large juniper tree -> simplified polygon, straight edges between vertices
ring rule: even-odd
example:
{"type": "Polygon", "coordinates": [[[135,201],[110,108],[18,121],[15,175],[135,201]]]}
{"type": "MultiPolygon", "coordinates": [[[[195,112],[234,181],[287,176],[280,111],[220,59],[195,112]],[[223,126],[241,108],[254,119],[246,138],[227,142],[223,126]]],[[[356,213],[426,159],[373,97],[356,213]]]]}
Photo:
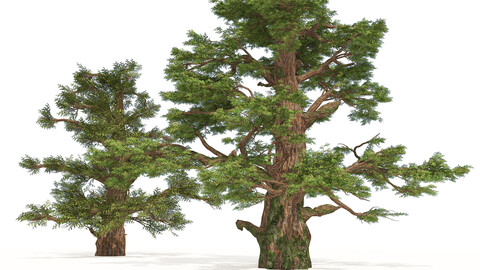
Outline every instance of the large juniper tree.
{"type": "Polygon", "coordinates": [[[198,186],[194,180],[188,177],[185,170],[196,165],[190,160],[191,152],[185,153],[185,147],[174,144],[156,128],[146,131],[142,120],[154,117],[159,109],[146,92],[137,91],[135,83],[139,75],[140,66],[132,60],[121,63],[115,63],[113,70],[104,69],[96,74],[81,66],[74,74],[74,84],[70,86],[60,86],[60,93],[56,99],[56,105],[62,118],[53,117],[49,105],[42,109],[38,124],[45,129],[53,128],[57,124],[63,122],[66,130],[73,133],[74,139],[88,149],[82,158],[54,156],[47,157],[42,160],[28,156],[23,157],[20,165],[33,173],[37,173],[43,168],[48,173],[63,173],[63,178],[55,184],[55,188],[51,191],[55,202],[42,205],[28,205],[29,211],[22,213],[18,219],[22,221],[29,221],[32,226],[46,225],[47,221],[55,221],[55,227],[86,228],[97,238],[95,256],[125,256],[125,222],[138,222],[154,236],[166,230],[180,230],[189,222],[180,211],[179,199],[197,198],[198,186]],[[168,188],[162,190],[158,188],[151,195],[140,189],[133,189],[132,184],[141,176],[155,177],[167,174],[168,188]]]}
{"type": "Polygon", "coordinates": [[[391,101],[388,89],[371,80],[374,67],[372,61],[378,51],[387,28],[384,20],[362,20],[350,25],[332,19],[335,13],[327,8],[327,0],[211,0],[214,4],[213,12],[227,21],[227,27],[217,29],[219,40],[212,40],[206,35],[190,31],[184,48],[174,48],[166,72],[167,78],[175,83],[176,90],[162,93],[163,98],[179,104],[191,105],[188,110],[171,109],[168,114],[170,134],[184,142],[199,140],[213,155],[207,167],[198,173],[208,192],[236,204],[239,209],[263,202],[264,208],[259,227],[241,219],[236,222],[237,228],[249,231],[257,240],[260,247],[259,267],[287,269],[312,267],[309,252],[310,234],[306,222],[312,217],[320,217],[342,209],[364,222],[377,222],[380,217],[396,216],[402,214],[375,207],[362,212],[342,202],[341,194],[353,195],[363,200],[369,198],[373,189],[378,190],[390,188],[400,197],[434,195],[436,183],[455,180],[469,171],[469,166],[449,167],[439,152],[421,164],[399,164],[406,149],[402,145],[380,148],[385,139],[376,136],[369,140],[360,138],[357,146],[341,146],[333,148],[307,149],[307,132],[312,125],[328,121],[341,105],[351,107],[349,119],[364,124],[380,119],[377,104],[391,101]],[[214,147],[206,136],[224,134],[223,142],[234,146],[232,153],[225,153],[214,147]],[[303,206],[305,197],[325,196],[333,202],[312,208],[303,206]],[[243,78],[258,80],[257,89],[246,83],[243,78]],[[353,164],[345,164],[344,159],[349,154],[357,158],[353,164]],[[266,50],[263,56],[254,56],[258,49],[266,50]]]}

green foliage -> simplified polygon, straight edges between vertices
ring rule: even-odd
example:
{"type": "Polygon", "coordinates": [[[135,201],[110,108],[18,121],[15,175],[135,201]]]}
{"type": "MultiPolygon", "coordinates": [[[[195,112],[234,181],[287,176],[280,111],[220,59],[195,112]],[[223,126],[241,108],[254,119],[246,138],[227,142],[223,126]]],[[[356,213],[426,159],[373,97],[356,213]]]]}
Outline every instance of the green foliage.
{"type": "Polygon", "coordinates": [[[29,211],[22,213],[17,219],[21,221],[29,221],[32,226],[44,226],[48,220],[55,222],[55,227],[80,228],[87,228],[96,236],[102,235],[127,222],[137,222],[154,236],[166,230],[179,230],[189,223],[181,212],[179,201],[193,198],[200,199],[200,187],[197,181],[187,176],[187,171],[199,165],[198,160],[194,160],[188,148],[175,146],[171,140],[156,128],[146,131],[141,120],[154,117],[159,109],[146,92],[138,92],[134,83],[139,76],[140,65],[130,60],[123,63],[115,63],[113,69],[103,69],[97,73],[93,73],[81,65],[74,75],[74,83],[70,86],[60,86],[60,93],[56,99],[56,105],[62,118],[56,118],[52,116],[49,105],[40,111],[41,116],[38,122],[43,128],[53,128],[56,123],[64,122],[66,130],[73,132],[73,137],[88,149],[83,156],[76,158],[72,157],[52,156],[41,159],[28,156],[23,157],[19,165],[34,174],[43,168],[47,173],[62,173],[63,177],[51,192],[55,202],[42,205],[28,205],[29,211]],[[133,184],[141,176],[154,177],[165,176],[168,186],[165,190],[156,189],[152,194],[133,189],[133,184]]]}
{"type": "MultiPolygon", "coordinates": [[[[326,0],[211,0],[215,14],[226,21],[227,26],[216,30],[220,38],[214,42],[207,35],[189,31],[184,47],[172,48],[170,61],[165,71],[167,79],[175,83],[175,90],[161,93],[163,98],[174,103],[190,106],[187,110],[171,109],[166,116],[170,124],[166,130],[174,138],[182,142],[191,142],[199,138],[204,140],[210,135],[224,135],[222,142],[233,146],[241,155],[229,155],[213,151],[216,156],[208,167],[200,170],[199,175],[206,193],[218,202],[229,201],[242,208],[261,202],[263,197],[262,189],[272,194],[282,190],[292,194],[304,191],[307,196],[328,196],[336,200],[340,198],[337,193],[342,192],[365,200],[371,196],[371,190],[391,187],[401,196],[435,195],[435,183],[455,180],[468,172],[469,166],[450,168],[439,153],[421,165],[413,164],[403,165],[399,164],[407,148],[401,145],[378,150],[384,139],[376,137],[353,149],[343,145],[332,149],[323,148],[318,151],[306,150],[306,144],[314,142],[307,136],[307,131],[313,124],[329,121],[341,105],[350,107],[349,121],[359,121],[362,125],[381,120],[378,105],[392,100],[388,89],[372,80],[374,67],[373,63],[388,29],[384,20],[371,21],[364,19],[352,24],[344,24],[334,19],[335,12],[328,9],[326,0]],[[299,160],[294,167],[278,171],[284,161],[290,158],[299,160]],[[298,157],[283,151],[286,146],[303,148],[298,157]],[[344,162],[344,157],[351,152],[359,160],[348,167],[344,162]],[[244,84],[246,78],[259,80],[258,84],[264,91],[244,84]],[[253,55],[253,49],[262,49],[266,52],[258,57],[253,55]],[[286,66],[286,62],[290,63],[293,52],[295,65],[286,66]],[[359,155],[358,148],[366,144],[365,150],[359,155]],[[311,93],[318,93],[312,100],[306,96],[311,93]],[[280,162],[280,154],[287,156],[280,162]]],[[[378,208],[356,216],[363,221],[376,222],[379,217],[396,216],[396,213],[378,208]]]]}

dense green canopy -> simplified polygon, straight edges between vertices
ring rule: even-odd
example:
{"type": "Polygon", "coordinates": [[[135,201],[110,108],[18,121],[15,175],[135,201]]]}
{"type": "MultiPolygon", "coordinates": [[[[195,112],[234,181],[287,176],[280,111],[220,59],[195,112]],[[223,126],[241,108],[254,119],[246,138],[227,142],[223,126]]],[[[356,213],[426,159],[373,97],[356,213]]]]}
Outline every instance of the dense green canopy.
{"type": "Polygon", "coordinates": [[[374,68],[373,62],[387,30],[385,20],[370,21],[365,19],[352,24],[343,24],[334,18],[335,12],[328,9],[326,0],[211,0],[215,14],[226,21],[227,27],[216,29],[220,39],[214,41],[206,35],[190,31],[184,47],[172,49],[170,62],[165,71],[168,79],[175,83],[175,90],[162,92],[162,97],[177,104],[189,105],[189,110],[171,109],[167,115],[170,124],[167,130],[174,138],[190,143],[198,138],[216,159],[212,166],[200,171],[199,176],[211,197],[217,195],[236,204],[240,209],[264,201],[265,192],[277,195],[285,191],[292,193],[303,190],[307,196],[329,196],[339,208],[343,208],[365,221],[378,221],[377,217],[398,214],[381,209],[373,209],[364,213],[357,213],[340,201],[340,194],[344,193],[367,199],[371,194],[371,189],[391,188],[401,196],[435,195],[435,183],[455,180],[469,171],[469,166],[449,167],[439,152],[422,164],[400,164],[406,148],[400,145],[380,149],[384,139],[377,137],[363,144],[368,148],[360,153],[361,147],[350,148],[346,146],[305,150],[287,171],[275,172],[280,165],[280,141],[286,144],[299,145],[313,141],[307,137],[307,131],[313,124],[328,121],[341,105],[351,107],[349,119],[363,124],[381,120],[377,107],[379,103],[390,102],[389,89],[371,80],[374,68]],[[234,151],[225,154],[209,144],[206,136],[223,134],[223,143],[233,145],[234,151]],[[344,156],[349,153],[354,154],[359,160],[352,164],[344,164],[344,156]],[[256,79],[256,86],[246,85],[256,79]]]}
{"type": "Polygon", "coordinates": [[[42,205],[28,205],[29,211],[21,214],[18,219],[28,221],[34,226],[46,224],[48,220],[56,222],[55,226],[87,228],[97,237],[127,222],[138,222],[154,236],[165,230],[180,230],[189,222],[180,211],[179,201],[190,198],[198,198],[199,184],[187,174],[188,170],[200,164],[191,158],[191,152],[185,147],[176,145],[157,128],[146,130],[142,120],[154,118],[160,107],[154,103],[146,92],[139,92],[135,85],[141,67],[135,61],[127,61],[122,63],[115,63],[112,70],[104,69],[95,74],[81,65],[74,75],[74,83],[70,86],[60,85],[60,92],[55,101],[58,113],[62,118],[53,118],[49,105],[42,109],[38,124],[44,128],[54,128],[57,123],[64,122],[66,130],[72,132],[75,140],[88,149],[82,157],[72,157],[52,156],[41,159],[28,156],[23,157],[20,165],[34,174],[39,172],[42,168],[48,173],[62,173],[62,179],[56,182],[51,194],[55,200],[42,205]],[[150,194],[140,189],[134,189],[133,184],[141,176],[154,177],[165,176],[169,187],[164,189],[157,188],[150,194]]]}

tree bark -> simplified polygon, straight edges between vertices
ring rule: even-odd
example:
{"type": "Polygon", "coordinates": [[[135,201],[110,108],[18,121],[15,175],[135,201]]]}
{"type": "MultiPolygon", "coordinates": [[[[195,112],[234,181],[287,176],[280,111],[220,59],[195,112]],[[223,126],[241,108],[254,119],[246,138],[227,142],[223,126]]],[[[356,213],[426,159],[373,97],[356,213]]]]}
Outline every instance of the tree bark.
{"type": "MultiPolygon", "coordinates": [[[[305,192],[301,190],[294,194],[288,194],[285,189],[279,196],[271,196],[267,192],[260,230],[261,232],[257,238],[260,248],[259,267],[271,269],[307,269],[312,266],[309,251],[311,236],[302,214],[305,192]]],[[[276,154],[271,167],[269,173],[276,181],[285,182],[284,175],[289,172],[299,161],[306,150],[306,142],[292,142],[291,137],[305,136],[305,122],[302,116],[303,112],[300,105],[289,100],[284,100],[278,105],[296,113],[289,123],[280,117],[276,119],[276,125],[288,125],[288,130],[286,134],[273,134],[276,142],[275,148],[276,154]]],[[[280,86],[289,93],[298,92],[298,83],[296,77],[296,58],[294,52],[281,52],[276,62],[280,75],[278,79],[280,86]]],[[[275,184],[273,188],[280,188],[275,184]]]]}
{"type": "Polygon", "coordinates": [[[265,200],[264,212],[263,212],[261,229],[262,233],[256,238],[260,247],[259,268],[278,269],[307,269],[312,267],[309,251],[311,236],[308,228],[302,217],[303,199],[303,194],[296,194],[289,196],[285,195],[283,198],[280,196],[265,200]]]}
{"type": "MultiPolygon", "coordinates": [[[[121,225],[109,231],[103,235],[97,235],[96,247],[96,251],[95,256],[126,256],[126,237],[125,233],[124,224],[123,222],[121,225]]],[[[126,200],[127,196],[127,191],[120,190],[111,188],[107,188],[106,198],[107,196],[107,202],[121,202],[126,200]]],[[[107,221],[108,221],[108,217],[102,217],[107,221]]]]}
{"type": "Polygon", "coordinates": [[[122,223],[122,226],[110,231],[102,236],[97,236],[96,247],[96,251],[95,256],[125,256],[126,254],[125,249],[126,251],[126,244],[125,231],[122,223]]]}

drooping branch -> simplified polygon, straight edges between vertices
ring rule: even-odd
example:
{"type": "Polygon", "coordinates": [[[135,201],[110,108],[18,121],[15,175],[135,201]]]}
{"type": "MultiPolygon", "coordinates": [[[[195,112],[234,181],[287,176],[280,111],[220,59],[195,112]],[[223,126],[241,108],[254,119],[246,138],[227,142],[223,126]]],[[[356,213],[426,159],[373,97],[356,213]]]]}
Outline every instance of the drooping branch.
{"type": "Polygon", "coordinates": [[[302,211],[302,215],[303,219],[305,222],[313,216],[318,216],[318,217],[330,214],[341,208],[340,206],[336,206],[328,204],[318,206],[312,209],[311,207],[303,207],[302,211]]]}
{"type": "Polygon", "coordinates": [[[329,198],[336,204],[340,207],[344,209],[353,215],[358,216],[362,215],[362,213],[358,213],[356,212],[351,208],[342,202],[335,196],[334,196],[332,192],[332,195],[329,195],[329,198]]]}
{"type": "Polygon", "coordinates": [[[248,231],[256,238],[257,238],[262,234],[264,233],[264,229],[263,231],[262,228],[256,226],[250,222],[245,221],[241,220],[237,220],[236,223],[237,228],[242,231],[243,231],[244,228],[248,231]]]}

